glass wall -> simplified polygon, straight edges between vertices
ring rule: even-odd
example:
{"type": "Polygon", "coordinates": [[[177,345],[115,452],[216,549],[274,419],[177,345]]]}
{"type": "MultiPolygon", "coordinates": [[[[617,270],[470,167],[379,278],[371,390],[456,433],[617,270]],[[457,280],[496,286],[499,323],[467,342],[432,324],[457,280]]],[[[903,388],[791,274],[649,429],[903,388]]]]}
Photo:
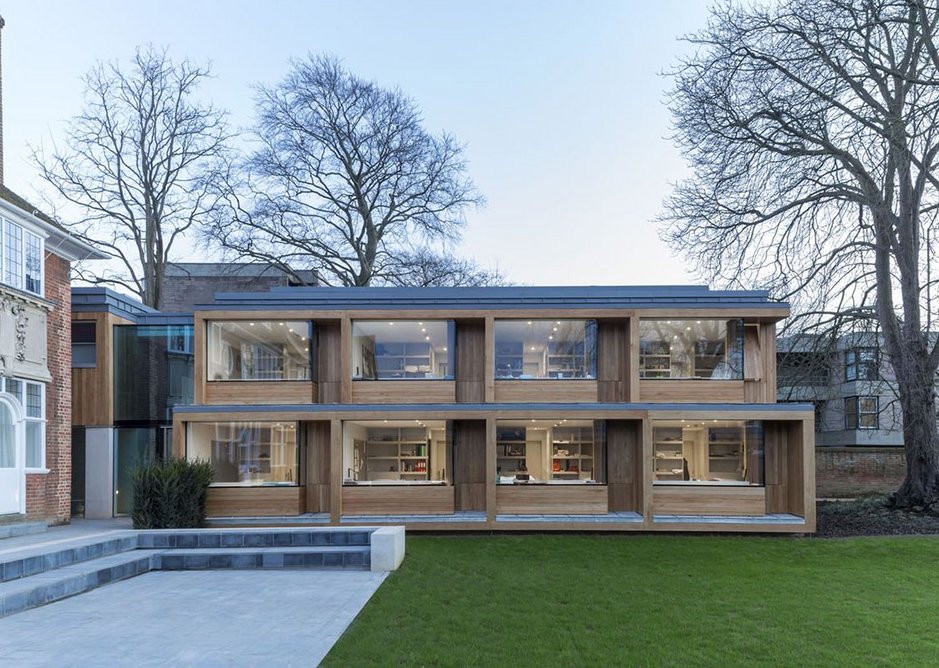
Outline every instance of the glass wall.
{"type": "Polygon", "coordinates": [[[312,379],[310,346],[311,336],[311,323],[307,321],[212,321],[207,323],[207,378],[211,381],[237,381],[308,380],[312,379]]]}
{"type": "Polygon", "coordinates": [[[606,482],[605,459],[606,434],[604,421],[566,419],[548,420],[501,420],[497,422],[496,437],[496,465],[499,484],[596,484],[606,482]]]}
{"type": "Polygon", "coordinates": [[[738,380],[743,378],[743,324],[741,320],[640,320],[640,379],[683,379],[738,380]]]}
{"type": "Polygon", "coordinates": [[[454,371],[453,361],[455,330],[453,321],[439,320],[435,321],[353,321],[352,326],[352,379],[367,380],[452,379],[454,371]]]}
{"type": "Polygon", "coordinates": [[[653,453],[654,483],[658,485],[689,485],[764,486],[764,441],[762,421],[708,420],[657,420],[653,422],[653,453]]]}
{"type": "Polygon", "coordinates": [[[500,379],[596,379],[596,320],[496,320],[494,324],[495,348],[495,378],[500,379]]]}
{"type": "Polygon", "coordinates": [[[351,421],[343,423],[343,453],[344,485],[440,485],[449,483],[452,466],[451,431],[449,422],[440,420],[384,420],[380,421],[351,421]]]}
{"type": "Polygon", "coordinates": [[[211,463],[214,473],[214,486],[293,486],[298,484],[298,425],[294,422],[212,422],[212,423],[189,423],[187,442],[187,457],[191,460],[200,459],[211,463]]]}
{"type": "Polygon", "coordinates": [[[171,420],[168,409],[175,405],[193,403],[193,325],[119,325],[113,327],[114,383],[114,418],[116,422],[129,421],[165,424],[171,420]]]}
{"type": "Polygon", "coordinates": [[[164,454],[157,449],[163,444],[158,443],[158,429],[151,427],[122,427],[114,429],[114,515],[130,515],[133,509],[133,475],[136,468],[164,454]]]}

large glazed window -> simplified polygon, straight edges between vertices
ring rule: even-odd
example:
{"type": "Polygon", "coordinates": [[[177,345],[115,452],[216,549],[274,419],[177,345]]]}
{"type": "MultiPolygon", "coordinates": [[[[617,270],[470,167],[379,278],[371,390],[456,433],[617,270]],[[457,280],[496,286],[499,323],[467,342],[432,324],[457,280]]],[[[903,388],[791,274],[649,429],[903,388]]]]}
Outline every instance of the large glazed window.
{"type": "Polygon", "coordinates": [[[640,320],[640,379],[685,379],[738,380],[743,378],[743,325],[741,320],[640,320]]]}
{"type": "Polygon", "coordinates": [[[845,353],[845,381],[852,381],[859,380],[870,381],[874,381],[878,380],[880,376],[879,367],[879,349],[868,347],[848,349],[845,353]]]}
{"type": "Polygon", "coordinates": [[[0,391],[4,391],[15,398],[23,410],[25,427],[25,465],[27,469],[41,469],[45,467],[45,426],[46,422],[45,385],[38,383],[16,378],[0,378],[0,391]]]}
{"type": "Polygon", "coordinates": [[[658,485],[697,485],[764,486],[764,442],[762,422],[755,421],[718,420],[692,420],[653,421],[653,461],[654,483],[658,485]]]}
{"type": "Polygon", "coordinates": [[[500,379],[592,379],[596,377],[596,322],[592,320],[498,320],[494,322],[495,354],[495,378],[500,379]]]}
{"type": "Polygon", "coordinates": [[[358,380],[403,380],[426,379],[452,379],[454,371],[453,357],[455,332],[453,321],[444,320],[432,321],[360,321],[352,322],[352,378],[358,380]]]}
{"type": "Polygon", "coordinates": [[[310,380],[312,376],[310,347],[311,325],[308,321],[212,321],[207,323],[207,378],[211,381],[247,381],[310,380]]]}
{"type": "Polygon", "coordinates": [[[193,341],[194,329],[192,325],[118,325],[113,327],[114,420],[120,421],[167,422],[171,406],[193,403],[193,341]]]}
{"type": "Polygon", "coordinates": [[[605,482],[605,425],[603,421],[565,419],[531,420],[501,420],[497,422],[496,435],[496,467],[499,484],[592,484],[605,482]]]}
{"type": "Polygon", "coordinates": [[[381,421],[348,421],[343,424],[343,451],[344,485],[432,485],[446,484],[451,478],[451,432],[446,421],[438,420],[385,420],[381,421]]]}
{"type": "Polygon", "coordinates": [[[199,459],[211,462],[214,473],[214,486],[289,486],[298,484],[298,469],[297,424],[293,422],[214,422],[210,423],[190,423],[187,442],[187,457],[191,460],[199,459]]]}
{"type": "Polygon", "coordinates": [[[15,288],[41,296],[43,292],[43,262],[44,242],[41,237],[8,220],[0,219],[0,281],[15,288]]]}

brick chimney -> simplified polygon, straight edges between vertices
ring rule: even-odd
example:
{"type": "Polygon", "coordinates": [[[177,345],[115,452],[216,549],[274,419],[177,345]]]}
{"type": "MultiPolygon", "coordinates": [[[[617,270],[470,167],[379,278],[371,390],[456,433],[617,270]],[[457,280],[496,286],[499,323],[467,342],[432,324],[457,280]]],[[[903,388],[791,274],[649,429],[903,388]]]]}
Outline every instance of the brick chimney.
{"type": "Polygon", "coordinates": [[[0,15],[0,185],[3,185],[4,181],[3,156],[3,116],[2,93],[2,30],[5,25],[4,19],[0,15]]]}

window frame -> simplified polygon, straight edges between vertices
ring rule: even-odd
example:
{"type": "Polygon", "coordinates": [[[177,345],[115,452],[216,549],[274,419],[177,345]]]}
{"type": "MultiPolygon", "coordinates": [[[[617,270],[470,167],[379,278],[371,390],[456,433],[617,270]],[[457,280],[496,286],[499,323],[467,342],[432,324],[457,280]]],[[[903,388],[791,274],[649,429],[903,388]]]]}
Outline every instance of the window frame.
{"type": "MultiPolygon", "coordinates": [[[[316,372],[315,343],[316,329],[312,320],[306,319],[292,320],[288,318],[268,318],[248,319],[244,318],[230,319],[208,319],[204,321],[203,368],[206,383],[256,383],[260,382],[281,383],[310,383],[316,379],[316,372]],[[250,327],[256,323],[278,323],[282,325],[286,323],[303,323],[306,327],[306,334],[304,339],[306,343],[307,378],[212,378],[210,372],[210,364],[222,364],[221,339],[219,334],[219,349],[217,357],[213,356],[214,351],[211,350],[213,335],[213,325],[223,325],[232,323],[246,324],[250,327]]],[[[286,373],[286,365],[283,372],[286,373]]]]}
{"type": "MultiPolygon", "coordinates": [[[[454,382],[456,378],[456,321],[452,318],[402,318],[394,319],[372,318],[355,318],[350,321],[350,351],[349,368],[352,382],[413,382],[417,381],[432,382],[454,382]],[[415,324],[422,327],[424,323],[442,323],[446,329],[446,347],[442,348],[446,356],[447,374],[432,377],[420,376],[380,377],[380,361],[386,358],[401,357],[404,363],[408,357],[423,358],[423,354],[409,354],[405,347],[399,355],[387,354],[383,356],[378,354],[378,345],[385,346],[396,344],[404,346],[422,344],[418,341],[391,342],[375,341],[373,350],[367,356],[364,347],[360,354],[361,360],[361,370],[356,364],[356,324],[370,324],[386,323],[390,325],[402,323],[415,324]],[[373,372],[372,376],[365,374],[370,367],[373,372]]],[[[405,365],[404,374],[422,372],[409,372],[405,365]]],[[[429,346],[433,350],[433,342],[429,346]]],[[[432,364],[427,365],[433,369],[432,364]]]]}
{"type": "Polygon", "coordinates": [[[23,440],[24,466],[26,472],[46,472],[46,425],[47,421],[46,384],[40,382],[18,377],[0,378],[0,390],[17,401],[22,412],[23,418],[23,427],[21,431],[23,440]],[[29,465],[29,443],[27,439],[27,428],[28,424],[37,424],[39,431],[39,465],[29,465]],[[35,387],[39,389],[39,397],[40,403],[38,416],[29,415],[28,399],[30,387],[35,387]],[[11,381],[19,384],[19,389],[15,392],[11,391],[9,386],[11,381]]]}
{"type": "MultiPolygon", "coordinates": [[[[514,318],[495,318],[493,322],[493,338],[492,367],[493,377],[496,382],[519,382],[542,381],[548,382],[579,381],[598,381],[598,323],[596,318],[571,318],[567,317],[551,318],[536,318],[516,317],[514,318]],[[544,354],[545,360],[544,376],[526,376],[524,369],[525,346],[531,341],[521,340],[521,351],[522,367],[519,375],[500,375],[499,366],[499,358],[519,358],[518,352],[500,353],[500,345],[498,329],[500,323],[526,323],[530,325],[540,323],[560,325],[562,323],[582,323],[584,334],[582,341],[585,363],[583,375],[549,375],[560,371],[550,369],[550,364],[546,361],[551,357],[575,357],[575,354],[567,354],[558,351],[550,352],[551,343],[545,342],[544,354]],[[592,354],[588,360],[588,351],[592,354]]],[[[519,342],[514,340],[502,340],[501,345],[506,346],[519,342]]],[[[580,340],[573,345],[581,345],[580,340]]]]}
{"type": "Polygon", "coordinates": [[[849,431],[875,431],[880,429],[879,419],[880,411],[879,396],[873,395],[855,395],[844,398],[845,429],[849,431]],[[874,410],[861,411],[861,406],[862,400],[872,400],[874,403],[874,410]],[[862,416],[873,416],[875,423],[871,426],[862,426],[862,416]],[[850,409],[852,403],[854,408],[850,409]]]}
{"type": "MultiPolygon", "coordinates": [[[[745,333],[746,324],[743,318],[694,317],[670,318],[642,317],[639,321],[639,331],[638,372],[640,381],[691,381],[712,382],[729,381],[740,382],[745,379],[745,333]],[[707,323],[718,323],[724,327],[724,351],[721,360],[716,363],[709,376],[687,375],[673,375],[676,368],[675,360],[682,358],[672,355],[672,348],[667,339],[642,339],[642,323],[663,322],[670,326],[679,328],[684,324],[689,331],[696,325],[707,323]],[[646,357],[667,357],[668,367],[645,368],[646,357]],[[737,331],[732,343],[729,339],[730,322],[735,322],[737,331]],[[668,375],[646,375],[650,372],[660,374],[667,371],[668,375]],[[722,363],[721,376],[714,377],[722,363]],[[739,368],[730,365],[733,360],[739,368]],[[724,377],[725,373],[731,373],[730,377],[724,377]],[[667,345],[668,351],[661,347],[667,345]]],[[[694,338],[691,359],[684,364],[689,365],[693,374],[697,369],[696,358],[719,357],[714,354],[697,354],[698,344],[702,339],[694,338]]],[[[673,338],[677,338],[677,334],[672,334],[673,338]]],[[[658,363],[665,364],[665,360],[658,363]]]]}
{"type": "MultiPolygon", "coordinates": [[[[265,453],[261,452],[250,458],[238,459],[238,476],[242,475],[241,466],[251,466],[244,462],[254,462],[255,466],[260,466],[266,459],[269,469],[268,474],[273,476],[272,465],[275,460],[273,447],[274,429],[281,429],[281,435],[285,435],[289,425],[294,425],[290,429],[293,436],[293,444],[284,441],[278,444],[284,446],[292,445],[294,452],[292,467],[292,480],[284,481],[262,480],[261,479],[235,482],[227,481],[213,481],[209,487],[226,488],[290,488],[295,489],[304,485],[302,478],[304,473],[301,467],[302,459],[301,453],[305,439],[300,421],[267,419],[269,420],[230,420],[194,421],[186,423],[184,430],[185,450],[184,458],[188,461],[194,461],[201,458],[214,466],[210,451],[208,457],[202,458],[199,453],[193,454],[193,428],[211,426],[218,429],[220,425],[230,430],[241,428],[256,432],[267,428],[270,440],[267,444],[269,450],[265,453]]],[[[263,447],[263,443],[254,440],[248,446],[250,454],[263,447]]],[[[219,443],[236,443],[232,436],[227,439],[217,439],[219,443]]],[[[234,460],[221,460],[229,466],[234,466],[234,460]]],[[[217,440],[212,439],[209,448],[217,440]]]]}
{"type": "Polygon", "coordinates": [[[40,297],[44,297],[45,277],[45,239],[40,231],[16,222],[5,216],[0,216],[0,284],[40,297]],[[7,255],[9,248],[7,234],[10,229],[16,229],[19,233],[18,283],[12,283],[7,280],[7,273],[9,261],[7,255]],[[30,239],[35,240],[38,252],[39,286],[37,291],[27,288],[28,263],[27,258],[27,250],[30,239]]]}
{"type": "Polygon", "coordinates": [[[873,382],[881,379],[880,367],[881,361],[879,348],[872,346],[856,346],[845,350],[845,369],[844,378],[845,382],[854,382],[858,381],[867,382],[873,382]],[[873,377],[862,376],[860,372],[862,369],[869,369],[873,364],[873,377]],[[862,357],[865,352],[873,352],[873,361],[863,361],[862,357]]]}
{"type": "Polygon", "coordinates": [[[71,368],[97,368],[97,322],[93,320],[73,320],[71,324],[71,329],[70,333],[71,339],[71,368]],[[82,349],[93,349],[95,353],[93,356],[93,362],[76,363],[76,355],[74,354],[76,346],[82,349]],[[76,326],[87,329],[93,333],[93,340],[76,342],[74,334],[76,326]]]}

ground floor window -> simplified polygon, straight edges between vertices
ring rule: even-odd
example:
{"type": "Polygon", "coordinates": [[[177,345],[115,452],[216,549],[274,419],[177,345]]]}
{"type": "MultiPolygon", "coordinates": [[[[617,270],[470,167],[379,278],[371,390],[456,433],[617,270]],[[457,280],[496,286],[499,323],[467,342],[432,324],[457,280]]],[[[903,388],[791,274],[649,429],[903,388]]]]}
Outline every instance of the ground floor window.
{"type": "Polygon", "coordinates": [[[448,421],[412,419],[408,420],[351,421],[343,423],[343,451],[344,485],[383,485],[404,484],[408,485],[447,484],[450,479],[452,464],[451,436],[452,430],[448,421]]]}
{"type": "Polygon", "coordinates": [[[23,412],[25,425],[25,465],[27,469],[42,469],[45,465],[45,417],[46,413],[45,400],[45,384],[17,378],[0,378],[0,390],[16,398],[23,412]]]}
{"type": "Polygon", "coordinates": [[[653,422],[653,463],[655,484],[664,485],[700,484],[738,486],[762,486],[764,482],[764,440],[762,423],[758,421],[713,420],[658,420],[653,422]]]}
{"type": "Polygon", "coordinates": [[[200,459],[211,463],[214,473],[214,486],[294,486],[298,484],[298,426],[296,422],[206,422],[208,423],[189,423],[187,439],[187,457],[191,460],[200,459]]]}
{"type": "Polygon", "coordinates": [[[848,430],[874,430],[879,429],[879,397],[873,396],[866,396],[862,397],[847,397],[844,399],[845,409],[845,428],[848,430]]]}
{"type": "Polygon", "coordinates": [[[560,419],[499,420],[496,424],[496,466],[499,484],[585,484],[605,482],[605,430],[603,421],[560,419]]]}

